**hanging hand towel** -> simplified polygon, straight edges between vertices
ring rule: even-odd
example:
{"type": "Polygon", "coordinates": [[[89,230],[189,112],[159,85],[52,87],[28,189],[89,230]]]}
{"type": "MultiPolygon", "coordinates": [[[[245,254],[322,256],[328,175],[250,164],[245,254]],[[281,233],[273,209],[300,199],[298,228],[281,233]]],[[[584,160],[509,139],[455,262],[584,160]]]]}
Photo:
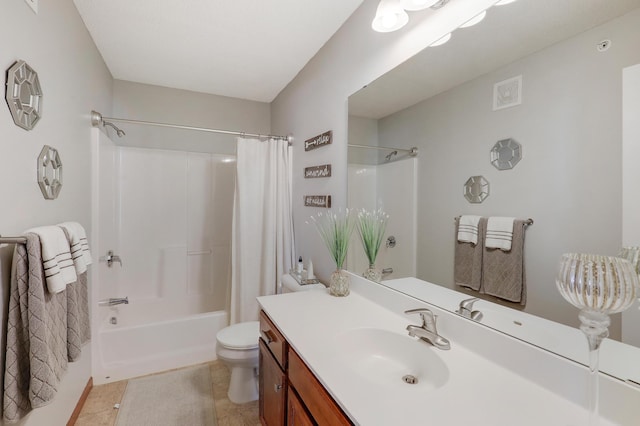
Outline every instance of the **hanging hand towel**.
{"type": "Polygon", "coordinates": [[[511,250],[515,217],[490,217],[488,220],[486,233],[485,248],[496,248],[505,251],[511,250]]]}
{"type": "Polygon", "coordinates": [[[87,239],[85,230],[81,224],[77,222],[64,222],[57,225],[67,231],[69,238],[70,250],[76,271],[78,275],[86,271],[88,265],[92,263],[92,260],[87,239]]]}
{"type": "MultiPolygon", "coordinates": [[[[454,268],[454,280],[456,285],[472,289],[482,293],[482,266],[484,243],[483,235],[487,220],[486,218],[480,218],[477,225],[479,238],[477,244],[470,244],[466,242],[455,241],[454,268]]],[[[459,228],[459,220],[456,220],[456,228],[459,228]]],[[[456,234],[458,233],[458,229],[456,229],[456,234]]]]}
{"type": "Polygon", "coordinates": [[[73,283],[77,280],[77,276],[71,255],[68,241],[62,229],[56,226],[44,226],[31,229],[25,232],[36,233],[39,237],[42,250],[42,257],[47,287],[50,293],[57,293],[65,290],[67,284],[73,283]]]}
{"type": "Polygon", "coordinates": [[[485,247],[483,255],[482,278],[482,287],[485,293],[514,303],[519,303],[523,306],[526,305],[526,294],[527,296],[524,256],[525,221],[519,219],[514,222],[513,238],[510,251],[505,251],[498,249],[492,249],[485,247]]]}
{"type": "Polygon", "coordinates": [[[460,242],[466,242],[474,244],[477,244],[478,240],[478,225],[481,217],[472,215],[463,215],[459,218],[458,223],[457,240],[460,242]]]}

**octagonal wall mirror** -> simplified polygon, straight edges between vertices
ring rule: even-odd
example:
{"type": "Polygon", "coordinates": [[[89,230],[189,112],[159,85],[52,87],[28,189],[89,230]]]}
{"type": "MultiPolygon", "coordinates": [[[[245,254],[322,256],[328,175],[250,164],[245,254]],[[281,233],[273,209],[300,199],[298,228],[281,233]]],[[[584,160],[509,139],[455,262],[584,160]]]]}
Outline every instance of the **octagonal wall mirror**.
{"type": "Polygon", "coordinates": [[[471,203],[481,203],[488,197],[489,193],[489,182],[482,176],[473,176],[468,179],[464,185],[464,197],[471,203]]]}
{"type": "Polygon", "coordinates": [[[514,168],[522,158],[522,147],[520,143],[511,138],[497,141],[491,150],[491,163],[497,170],[508,170],[514,168]]]}
{"type": "Polygon", "coordinates": [[[6,100],[15,124],[20,127],[26,130],[32,130],[41,118],[42,102],[42,92],[37,72],[35,72],[24,60],[19,60],[7,70],[6,100]]]}
{"type": "Polygon", "coordinates": [[[37,178],[38,184],[45,199],[50,200],[57,198],[62,188],[62,174],[63,168],[61,159],[59,153],[55,148],[45,145],[42,149],[38,157],[37,164],[37,178]]]}

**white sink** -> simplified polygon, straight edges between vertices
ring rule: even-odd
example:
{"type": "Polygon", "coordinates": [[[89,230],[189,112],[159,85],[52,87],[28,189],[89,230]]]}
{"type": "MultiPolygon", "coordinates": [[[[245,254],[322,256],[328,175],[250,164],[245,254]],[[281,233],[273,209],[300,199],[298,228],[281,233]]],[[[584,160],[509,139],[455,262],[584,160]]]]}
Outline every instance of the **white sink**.
{"type": "Polygon", "coordinates": [[[390,386],[395,390],[416,390],[435,389],[444,385],[449,377],[449,368],[435,351],[439,351],[425,342],[412,338],[407,335],[377,328],[358,328],[345,331],[336,336],[336,348],[339,348],[335,361],[345,368],[345,374],[354,374],[361,380],[374,384],[390,386]],[[411,378],[415,378],[415,383],[410,383],[411,378]]]}

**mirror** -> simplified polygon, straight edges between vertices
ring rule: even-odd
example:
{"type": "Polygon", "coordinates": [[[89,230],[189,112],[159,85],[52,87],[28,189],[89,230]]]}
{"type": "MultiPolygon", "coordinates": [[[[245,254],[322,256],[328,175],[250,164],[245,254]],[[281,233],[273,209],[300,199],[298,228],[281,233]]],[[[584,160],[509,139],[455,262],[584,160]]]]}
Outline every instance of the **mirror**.
{"type": "MultiPolygon", "coordinates": [[[[404,255],[415,259],[415,273],[390,274],[389,278],[414,277],[460,292],[460,299],[476,296],[571,327],[578,327],[578,311],[561,298],[554,281],[561,253],[575,252],[617,255],[622,245],[622,188],[623,94],[626,89],[622,71],[640,63],[640,0],[562,0],[519,0],[508,5],[491,7],[484,21],[475,26],[456,30],[448,43],[425,50],[349,97],[349,143],[406,149],[417,146],[415,251],[404,255]],[[466,290],[453,284],[454,218],[463,214],[532,218],[535,224],[527,228],[525,243],[527,303],[524,308],[466,290]],[[522,146],[516,168],[493,166],[491,150],[497,142],[512,139],[522,146]],[[503,108],[494,108],[495,85],[520,76],[522,81],[520,101],[503,108]],[[460,189],[471,176],[483,176],[491,185],[491,194],[481,203],[469,203],[460,189]]],[[[623,322],[621,314],[611,317],[610,338],[621,341],[626,329],[640,326],[623,322]]],[[[385,183],[399,194],[408,182],[394,179],[385,183]]],[[[374,205],[386,209],[389,203],[378,193],[374,205]]],[[[353,165],[354,150],[349,149],[349,163],[353,165]]],[[[396,269],[394,264],[386,263],[378,266],[396,269]]],[[[441,306],[452,311],[458,306],[441,306]]],[[[637,302],[630,310],[638,310],[637,302]]]]}

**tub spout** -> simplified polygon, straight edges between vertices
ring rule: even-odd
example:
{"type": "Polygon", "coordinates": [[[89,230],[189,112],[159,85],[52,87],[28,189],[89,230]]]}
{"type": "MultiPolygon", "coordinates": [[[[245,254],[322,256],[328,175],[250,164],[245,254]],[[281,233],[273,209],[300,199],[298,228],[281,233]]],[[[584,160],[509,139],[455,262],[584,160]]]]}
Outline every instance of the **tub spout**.
{"type": "Polygon", "coordinates": [[[113,306],[123,304],[127,304],[129,303],[128,298],[128,296],[124,298],[112,298],[100,300],[98,303],[99,306],[113,306]]]}

